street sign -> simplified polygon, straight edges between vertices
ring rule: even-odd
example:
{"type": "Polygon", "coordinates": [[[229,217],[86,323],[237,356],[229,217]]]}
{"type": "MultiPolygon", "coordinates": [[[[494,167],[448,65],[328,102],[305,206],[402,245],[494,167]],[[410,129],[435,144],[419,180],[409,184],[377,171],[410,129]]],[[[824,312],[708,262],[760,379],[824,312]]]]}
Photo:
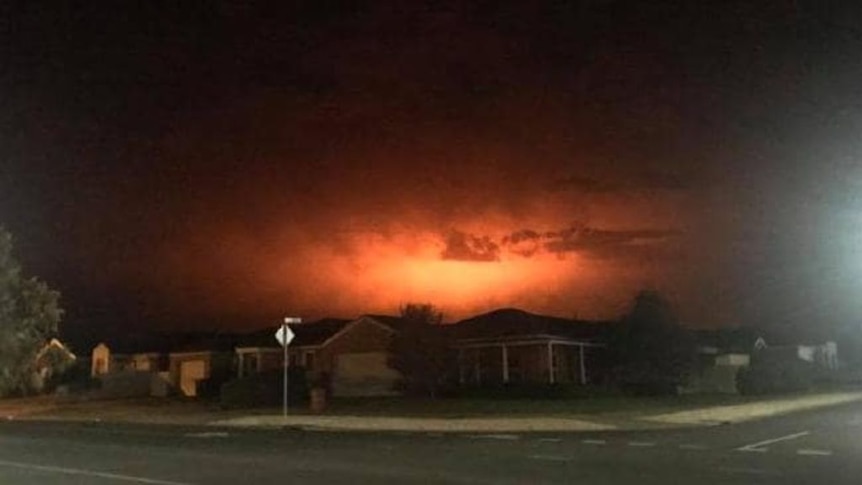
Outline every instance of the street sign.
{"type": "Polygon", "coordinates": [[[277,340],[283,347],[283,359],[282,363],[283,371],[283,409],[282,414],[285,421],[288,413],[288,369],[289,365],[288,354],[288,347],[290,343],[294,338],[294,334],[287,324],[295,324],[302,323],[302,319],[298,317],[285,317],[282,325],[276,333],[275,336],[277,340]]]}
{"type": "Polygon", "coordinates": [[[295,335],[287,324],[283,324],[278,330],[275,335],[275,337],[282,346],[288,346],[293,339],[295,335]]]}

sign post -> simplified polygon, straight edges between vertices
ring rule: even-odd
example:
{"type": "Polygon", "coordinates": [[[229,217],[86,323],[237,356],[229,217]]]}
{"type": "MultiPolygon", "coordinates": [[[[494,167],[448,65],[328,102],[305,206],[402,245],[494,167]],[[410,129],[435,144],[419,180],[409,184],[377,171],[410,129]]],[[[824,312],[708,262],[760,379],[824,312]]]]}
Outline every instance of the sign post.
{"type": "Polygon", "coordinates": [[[274,336],[283,347],[283,397],[282,416],[286,419],[288,412],[288,377],[289,367],[288,346],[295,336],[288,325],[290,323],[301,323],[303,319],[296,317],[285,317],[282,325],[274,336]]]}

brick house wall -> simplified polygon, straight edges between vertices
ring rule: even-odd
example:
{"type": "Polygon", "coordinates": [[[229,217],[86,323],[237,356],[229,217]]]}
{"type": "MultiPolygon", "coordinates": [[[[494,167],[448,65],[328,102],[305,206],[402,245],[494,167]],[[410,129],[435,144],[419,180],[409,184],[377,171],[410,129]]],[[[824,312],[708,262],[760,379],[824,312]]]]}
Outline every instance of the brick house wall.
{"type": "Polygon", "coordinates": [[[335,370],[336,358],[339,354],[356,353],[387,352],[394,332],[364,318],[363,318],[344,329],[338,334],[326,345],[318,349],[315,353],[315,371],[331,373],[335,370]]]}
{"type": "Polygon", "coordinates": [[[399,377],[396,371],[385,365],[388,358],[390,345],[394,332],[388,328],[367,318],[362,318],[350,324],[314,352],[313,376],[327,376],[331,393],[338,395],[376,395],[391,394],[399,377]]]}

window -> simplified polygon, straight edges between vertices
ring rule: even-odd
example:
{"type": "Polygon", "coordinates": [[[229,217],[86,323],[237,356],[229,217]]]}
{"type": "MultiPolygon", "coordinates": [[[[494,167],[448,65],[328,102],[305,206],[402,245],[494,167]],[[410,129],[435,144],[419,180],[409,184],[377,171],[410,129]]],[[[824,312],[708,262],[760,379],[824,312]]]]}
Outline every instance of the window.
{"type": "Polygon", "coordinates": [[[258,356],[254,354],[248,354],[244,356],[243,363],[243,370],[242,368],[243,375],[252,375],[258,373],[258,356]]]}

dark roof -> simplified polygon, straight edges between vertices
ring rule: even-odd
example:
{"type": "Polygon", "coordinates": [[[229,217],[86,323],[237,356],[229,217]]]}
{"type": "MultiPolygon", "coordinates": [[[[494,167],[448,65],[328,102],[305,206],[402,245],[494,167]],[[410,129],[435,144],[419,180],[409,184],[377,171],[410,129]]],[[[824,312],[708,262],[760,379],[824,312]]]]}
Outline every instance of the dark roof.
{"type": "Polygon", "coordinates": [[[179,332],[177,333],[152,333],[130,334],[120,338],[111,338],[101,341],[115,354],[127,354],[157,353],[164,354],[174,352],[214,350],[215,351],[230,350],[236,338],[236,334],[207,332],[179,332]]]}
{"type": "MultiPolygon", "coordinates": [[[[320,345],[346,326],[352,320],[333,318],[326,318],[316,321],[289,325],[295,336],[290,345],[299,347],[320,345]]],[[[278,327],[268,327],[240,336],[236,343],[236,347],[281,348],[275,337],[278,327]]]]}
{"type": "Polygon", "coordinates": [[[253,347],[257,348],[280,347],[275,337],[278,327],[265,327],[258,330],[240,335],[237,340],[236,345],[238,347],[253,347]]]}
{"type": "Polygon", "coordinates": [[[508,308],[493,311],[464,320],[447,327],[455,339],[505,339],[543,335],[547,335],[583,341],[604,341],[613,327],[612,322],[597,322],[568,319],[557,317],[533,314],[522,310],[508,308]]]}
{"type": "Polygon", "coordinates": [[[312,322],[294,325],[289,326],[296,336],[291,343],[292,346],[313,346],[320,345],[333,336],[349,324],[351,320],[332,318],[326,318],[312,322]]]}
{"type": "Polygon", "coordinates": [[[185,352],[232,352],[234,349],[239,338],[239,334],[229,333],[216,333],[214,334],[204,335],[197,338],[192,338],[187,340],[180,345],[175,346],[171,351],[176,353],[185,352]]]}
{"type": "Polygon", "coordinates": [[[745,353],[753,350],[756,340],[760,335],[757,330],[750,327],[733,327],[731,328],[707,329],[697,329],[692,331],[696,345],[703,347],[712,347],[724,352],[738,352],[745,353]]]}

